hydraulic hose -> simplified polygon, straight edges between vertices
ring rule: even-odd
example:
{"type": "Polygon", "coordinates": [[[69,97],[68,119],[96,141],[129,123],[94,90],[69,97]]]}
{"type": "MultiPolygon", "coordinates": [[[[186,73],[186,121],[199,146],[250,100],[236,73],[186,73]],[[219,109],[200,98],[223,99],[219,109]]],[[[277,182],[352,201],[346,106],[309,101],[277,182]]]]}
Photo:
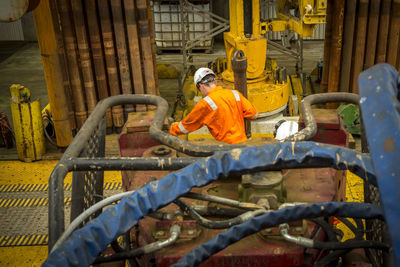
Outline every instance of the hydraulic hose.
{"type": "Polygon", "coordinates": [[[200,205],[196,205],[192,207],[197,213],[203,216],[209,215],[210,216],[214,216],[233,217],[239,216],[242,214],[246,212],[246,210],[236,209],[232,209],[219,207],[207,206],[200,205]]]}
{"type": "Polygon", "coordinates": [[[76,229],[91,215],[97,211],[108,205],[112,204],[112,203],[120,200],[124,197],[134,193],[136,191],[127,191],[129,192],[125,192],[114,195],[98,202],[94,205],[90,207],[82,213],[71,222],[68,227],[57,241],[51,251],[52,252],[57,249],[58,249],[61,244],[70,236],[72,232],[76,229]]]}
{"type": "Polygon", "coordinates": [[[283,223],[302,219],[315,218],[323,216],[338,216],[358,218],[374,218],[382,220],[384,219],[382,207],[366,203],[334,202],[328,202],[326,203],[316,203],[289,207],[269,212],[256,217],[239,225],[234,226],[224,232],[217,235],[212,239],[202,244],[180,259],[174,266],[196,266],[211,257],[211,256],[243,238],[267,228],[275,226],[283,223]]]}
{"type": "MultiPolygon", "coordinates": [[[[336,169],[348,169],[362,178],[368,179],[373,185],[376,181],[369,157],[351,150],[342,147],[320,144],[312,142],[291,143],[277,143],[256,147],[237,149],[227,152],[222,152],[210,157],[199,160],[175,173],[171,173],[159,180],[150,183],[121,200],[118,204],[107,209],[96,218],[91,221],[84,227],[74,232],[58,249],[53,251],[45,262],[43,266],[62,265],[89,265],[108,244],[134,226],[143,217],[165,206],[187,193],[194,187],[202,187],[218,179],[238,174],[269,170],[278,170],[284,168],[290,168],[331,166],[336,169]],[[91,246],[90,250],[76,249],[80,247],[86,247],[91,246]]],[[[352,207],[350,203],[341,204],[347,207],[352,207]]],[[[315,217],[323,216],[320,210],[315,217]]],[[[58,169],[54,171],[68,171],[65,169],[58,169]]],[[[282,223],[288,220],[282,220],[276,224],[282,223]]],[[[344,216],[352,216],[353,214],[346,214],[344,216]]],[[[341,215],[340,208],[337,215],[341,215]]]]}
{"type": "Polygon", "coordinates": [[[143,247],[134,249],[129,251],[120,252],[107,257],[101,256],[96,259],[93,264],[97,264],[102,263],[123,260],[128,258],[132,258],[147,254],[152,253],[162,249],[163,248],[171,245],[176,242],[180,234],[181,230],[180,226],[176,225],[172,225],[170,229],[170,237],[163,241],[158,241],[147,245],[143,247]]]}
{"type": "Polygon", "coordinates": [[[221,204],[237,208],[245,209],[250,210],[258,209],[262,209],[264,208],[256,204],[247,202],[242,202],[226,198],[210,195],[201,194],[192,192],[189,192],[182,197],[184,197],[212,202],[221,204]]]}
{"type": "Polygon", "coordinates": [[[365,248],[372,248],[384,250],[388,250],[390,248],[389,245],[379,242],[368,240],[351,240],[344,242],[323,242],[315,241],[311,239],[300,236],[293,236],[289,234],[289,225],[286,223],[279,225],[279,231],[286,241],[305,247],[310,248],[329,250],[340,250],[344,249],[365,248]]]}
{"type": "Polygon", "coordinates": [[[213,229],[225,229],[230,227],[244,222],[248,220],[266,212],[268,212],[264,209],[261,209],[253,211],[249,211],[231,219],[219,221],[214,221],[207,219],[203,217],[199,214],[189,205],[185,202],[179,199],[178,199],[173,202],[177,205],[184,211],[186,212],[202,226],[206,228],[213,229]]]}
{"type": "Polygon", "coordinates": [[[313,219],[310,219],[308,220],[316,224],[321,227],[322,230],[327,234],[329,241],[337,241],[336,233],[332,227],[322,218],[317,218],[313,219]]]}

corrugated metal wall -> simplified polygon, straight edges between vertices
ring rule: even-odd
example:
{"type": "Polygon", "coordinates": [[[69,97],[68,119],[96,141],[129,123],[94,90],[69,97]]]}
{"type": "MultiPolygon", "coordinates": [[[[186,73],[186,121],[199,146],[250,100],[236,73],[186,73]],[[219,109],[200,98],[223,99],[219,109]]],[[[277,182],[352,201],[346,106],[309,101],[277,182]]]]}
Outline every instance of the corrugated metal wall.
{"type": "MultiPolygon", "coordinates": [[[[260,11],[261,13],[260,18],[264,20],[277,18],[276,11],[276,0],[261,0],[260,11]]],[[[323,40],[325,36],[325,24],[318,24],[314,31],[313,37],[308,37],[303,39],[310,40],[323,40]]],[[[267,36],[269,40],[281,40],[281,32],[268,32],[267,36]]]]}
{"type": "Polygon", "coordinates": [[[24,40],[24,36],[22,26],[21,20],[18,20],[14,22],[8,22],[0,23],[0,41],[22,41],[24,40]]]}

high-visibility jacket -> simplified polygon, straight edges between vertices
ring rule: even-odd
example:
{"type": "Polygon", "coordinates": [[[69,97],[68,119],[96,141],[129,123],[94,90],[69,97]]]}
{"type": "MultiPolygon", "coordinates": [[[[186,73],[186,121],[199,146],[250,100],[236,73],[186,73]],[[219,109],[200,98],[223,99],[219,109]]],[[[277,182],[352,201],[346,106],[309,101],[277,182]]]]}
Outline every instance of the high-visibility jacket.
{"type": "Polygon", "coordinates": [[[199,101],[188,115],[180,122],[176,122],[171,125],[170,133],[174,135],[180,135],[192,132],[206,125],[214,138],[219,141],[231,144],[235,144],[243,142],[247,140],[244,124],[244,118],[255,119],[258,115],[256,108],[239,92],[235,90],[225,89],[220,86],[217,86],[209,91],[208,95],[199,101]]]}

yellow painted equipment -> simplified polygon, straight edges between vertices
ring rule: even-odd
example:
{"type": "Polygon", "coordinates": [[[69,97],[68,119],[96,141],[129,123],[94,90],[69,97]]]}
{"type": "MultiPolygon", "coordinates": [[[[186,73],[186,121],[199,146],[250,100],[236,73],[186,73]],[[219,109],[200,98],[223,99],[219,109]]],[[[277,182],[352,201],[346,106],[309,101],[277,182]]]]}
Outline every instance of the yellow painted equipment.
{"type": "Polygon", "coordinates": [[[38,100],[30,101],[31,92],[28,89],[18,84],[15,84],[10,86],[11,98],[10,102],[17,150],[19,159],[26,162],[29,162],[42,159],[40,158],[45,152],[45,142],[43,130],[40,101],[38,100]]]}
{"type": "MultiPolygon", "coordinates": [[[[260,117],[265,117],[282,111],[286,106],[289,101],[289,86],[286,77],[277,77],[276,66],[272,66],[266,62],[267,46],[267,39],[262,35],[269,31],[284,31],[289,30],[297,32],[300,36],[305,37],[312,36],[313,30],[316,24],[325,22],[327,4],[325,0],[306,0],[294,1],[278,0],[277,13],[279,19],[267,22],[260,22],[260,5],[258,0],[244,1],[246,0],[230,0],[229,4],[230,16],[230,31],[224,33],[224,37],[226,54],[226,68],[222,73],[222,79],[227,84],[233,84],[234,78],[231,61],[236,50],[242,50],[247,58],[248,66],[247,65],[248,97],[249,101],[252,102],[260,113],[260,117]],[[290,15],[289,11],[294,6],[298,6],[300,18],[290,15]]],[[[219,70],[220,64],[216,64],[219,70]]]]}

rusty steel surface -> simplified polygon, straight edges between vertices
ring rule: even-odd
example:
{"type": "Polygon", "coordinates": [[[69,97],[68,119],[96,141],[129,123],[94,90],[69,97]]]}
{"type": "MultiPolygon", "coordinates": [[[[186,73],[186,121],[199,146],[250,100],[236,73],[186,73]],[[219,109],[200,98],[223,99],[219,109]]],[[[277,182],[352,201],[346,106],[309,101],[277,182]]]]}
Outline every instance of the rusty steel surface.
{"type": "MultiPolygon", "coordinates": [[[[317,127],[317,131],[315,135],[311,140],[317,142],[325,143],[347,147],[348,143],[348,134],[345,128],[344,129],[344,124],[342,120],[338,114],[336,110],[320,109],[313,109],[312,111],[314,115],[316,121],[317,127]]],[[[304,122],[302,119],[299,123],[299,129],[302,129],[304,126],[304,122]]]]}

